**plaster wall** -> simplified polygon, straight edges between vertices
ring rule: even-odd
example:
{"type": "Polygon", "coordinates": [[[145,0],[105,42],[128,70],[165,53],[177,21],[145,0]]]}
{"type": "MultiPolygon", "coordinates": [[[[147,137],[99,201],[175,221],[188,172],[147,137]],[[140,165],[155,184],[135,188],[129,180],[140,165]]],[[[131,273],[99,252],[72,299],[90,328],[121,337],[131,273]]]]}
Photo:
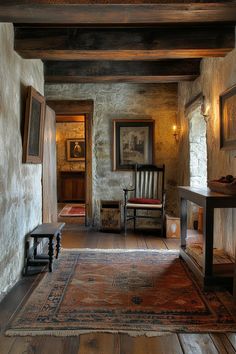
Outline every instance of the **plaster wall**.
{"type": "Polygon", "coordinates": [[[1,157],[0,162],[0,267],[0,299],[14,284],[20,277],[23,267],[25,238],[27,233],[29,232],[41,222],[42,212],[41,170],[41,165],[22,164],[22,139],[21,132],[22,118],[24,109],[26,86],[32,85],[36,89],[42,94],[44,90],[43,69],[42,61],[30,60],[23,60],[13,51],[13,26],[10,24],[0,24],[0,153],[1,157]]]}
{"type": "Polygon", "coordinates": [[[172,212],[176,210],[177,197],[176,195],[177,173],[177,144],[172,134],[172,125],[175,124],[177,105],[177,84],[160,84],[156,85],[134,84],[56,84],[54,85],[46,85],[45,92],[47,99],[58,100],[77,100],[90,99],[94,100],[93,133],[93,142],[86,142],[92,145],[93,161],[93,171],[92,175],[93,183],[94,225],[99,226],[99,216],[100,200],[104,199],[123,200],[123,188],[132,184],[132,175],[130,172],[112,171],[112,119],[118,118],[131,119],[140,119],[151,118],[155,120],[155,163],[161,164],[165,162],[166,168],[166,182],[168,210],[172,212]]]}
{"type": "MultiPolygon", "coordinates": [[[[205,103],[209,108],[209,112],[207,118],[207,162],[208,180],[218,178],[221,176],[229,174],[236,176],[236,167],[235,150],[228,151],[220,150],[220,143],[219,139],[220,133],[219,100],[219,95],[227,89],[236,84],[236,48],[224,58],[211,58],[203,60],[201,66],[201,74],[199,78],[192,83],[179,83],[179,117],[182,128],[182,136],[179,153],[180,172],[179,181],[179,185],[189,185],[189,145],[188,141],[189,123],[184,111],[184,106],[201,92],[205,97],[205,103]]],[[[236,211],[232,209],[216,209],[214,230],[215,232],[214,238],[215,246],[224,249],[232,255],[235,255],[236,237],[236,211]]]]}

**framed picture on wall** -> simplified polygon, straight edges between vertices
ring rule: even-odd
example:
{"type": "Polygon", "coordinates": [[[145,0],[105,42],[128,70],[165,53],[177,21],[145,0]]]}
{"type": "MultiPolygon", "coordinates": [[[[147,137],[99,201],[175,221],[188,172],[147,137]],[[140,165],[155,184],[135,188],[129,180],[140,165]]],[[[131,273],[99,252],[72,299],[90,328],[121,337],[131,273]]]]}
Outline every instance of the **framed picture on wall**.
{"type": "Polygon", "coordinates": [[[26,101],[26,105],[24,127],[23,150],[23,163],[33,163],[37,164],[42,163],[43,155],[44,126],[45,106],[45,98],[38,92],[33,88],[32,86],[28,87],[28,92],[26,101]]]}
{"type": "Polygon", "coordinates": [[[227,150],[232,150],[236,149],[236,85],[235,85],[220,95],[220,148],[227,150]]]}
{"type": "Polygon", "coordinates": [[[129,170],[133,169],[135,164],[153,164],[153,151],[154,121],[150,119],[114,119],[113,122],[113,170],[129,170]]]}
{"type": "Polygon", "coordinates": [[[85,161],[85,140],[83,139],[67,139],[66,151],[67,155],[67,161],[85,161]]]}

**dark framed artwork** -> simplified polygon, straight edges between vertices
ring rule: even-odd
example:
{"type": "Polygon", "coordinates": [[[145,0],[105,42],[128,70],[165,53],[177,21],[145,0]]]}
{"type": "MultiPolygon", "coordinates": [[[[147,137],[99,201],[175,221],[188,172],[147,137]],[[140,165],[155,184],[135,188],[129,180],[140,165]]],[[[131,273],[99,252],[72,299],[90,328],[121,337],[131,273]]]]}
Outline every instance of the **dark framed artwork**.
{"type": "Polygon", "coordinates": [[[150,119],[114,119],[113,122],[113,170],[129,170],[133,169],[135,164],[153,164],[153,144],[154,125],[154,121],[150,119]]]}
{"type": "Polygon", "coordinates": [[[43,150],[44,128],[45,106],[45,98],[32,87],[28,87],[28,92],[26,101],[26,105],[24,127],[23,152],[23,163],[33,163],[37,164],[42,163],[43,155],[43,150]]]}
{"type": "Polygon", "coordinates": [[[85,161],[85,140],[83,139],[68,139],[67,142],[67,148],[66,146],[67,154],[67,161],[85,161]]]}
{"type": "Polygon", "coordinates": [[[227,150],[232,150],[236,149],[236,85],[235,85],[220,95],[220,148],[227,150]]]}

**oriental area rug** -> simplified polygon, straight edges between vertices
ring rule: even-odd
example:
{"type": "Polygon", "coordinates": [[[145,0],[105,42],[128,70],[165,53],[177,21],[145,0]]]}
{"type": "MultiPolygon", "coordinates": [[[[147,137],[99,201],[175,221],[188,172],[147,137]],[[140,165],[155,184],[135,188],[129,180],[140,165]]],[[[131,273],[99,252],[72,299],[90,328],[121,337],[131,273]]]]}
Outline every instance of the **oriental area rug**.
{"type": "Polygon", "coordinates": [[[80,250],[63,250],[58,260],[54,261],[54,269],[52,273],[47,273],[25,302],[12,320],[6,332],[7,335],[44,335],[71,336],[96,331],[128,333],[132,335],[144,334],[149,335],[159,335],[163,332],[211,332],[236,331],[236,319],[233,313],[234,309],[230,301],[230,296],[226,291],[216,292],[203,292],[188,269],[183,261],[178,258],[178,253],[171,251],[131,250],[80,250]]]}
{"type": "Polygon", "coordinates": [[[82,205],[78,205],[74,204],[74,205],[67,204],[61,211],[59,214],[59,216],[64,217],[81,217],[85,216],[85,205],[81,204],[82,205]]]}

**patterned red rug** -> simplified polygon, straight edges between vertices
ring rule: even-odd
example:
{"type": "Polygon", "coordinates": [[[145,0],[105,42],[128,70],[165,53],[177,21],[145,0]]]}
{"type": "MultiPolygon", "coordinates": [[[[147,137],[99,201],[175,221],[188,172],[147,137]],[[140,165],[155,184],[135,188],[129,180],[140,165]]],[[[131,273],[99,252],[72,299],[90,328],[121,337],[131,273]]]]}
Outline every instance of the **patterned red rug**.
{"type": "Polygon", "coordinates": [[[155,335],[159,332],[195,332],[236,331],[236,319],[231,312],[235,310],[231,305],[230,295],[225,292],[205,292],[201,290],[186,266],[178,257],[177,253],[169,251],[133,251],[127,252],[120,250],[115,252],[90,250],[76,250],[72,251],[63,251],[60,258],[55,262],[54,271],[46,274],[29,298],[10,324],[6,335],[77,335],[81,333],[94,331],[121,332],[150,332],[155,335]]]}
{"type": "Polygon", "coordinates": [[[83,205],[71,205],[67,204],[61,211],[59,214],[59,216],[64,217],[81,217],[85,216],[85,206],[83,205]]]}

